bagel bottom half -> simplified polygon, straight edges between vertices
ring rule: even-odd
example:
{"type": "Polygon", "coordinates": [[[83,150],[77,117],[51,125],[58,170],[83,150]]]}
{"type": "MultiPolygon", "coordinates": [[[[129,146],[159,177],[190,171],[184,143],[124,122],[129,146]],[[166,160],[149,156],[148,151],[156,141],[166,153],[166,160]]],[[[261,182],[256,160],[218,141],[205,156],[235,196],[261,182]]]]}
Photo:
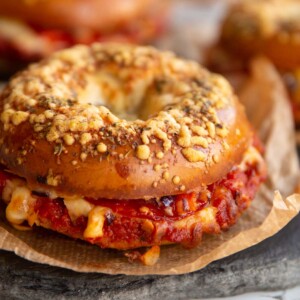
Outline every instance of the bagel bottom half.
{"type": "Polygon", "coordinates": [[[36,226],[41,226],[77,239],[82,239],[103,248],[130,249],[140,247],[176,243],[180,243],[187,247],[193,247],[199,244],[203,233],[218,233],[234,224],[243,211],[249,206],[255,195],[261,182],[265,179],[266,173],[265,166],[258,147],[255,141],[245,152],[241,163],[233,167],[227,175],[210,185],[201,187],[200,191],[180,194],[175,196],[170,195],[148,200],[138,200],[75,198],[51,198],[45,194],[29,190],[26,181],[11,174],[3,168],[0,173],[0,183],[2,198],[7,203],[6,214],[7,220],[18,229],[26,229],[36,226]]]}

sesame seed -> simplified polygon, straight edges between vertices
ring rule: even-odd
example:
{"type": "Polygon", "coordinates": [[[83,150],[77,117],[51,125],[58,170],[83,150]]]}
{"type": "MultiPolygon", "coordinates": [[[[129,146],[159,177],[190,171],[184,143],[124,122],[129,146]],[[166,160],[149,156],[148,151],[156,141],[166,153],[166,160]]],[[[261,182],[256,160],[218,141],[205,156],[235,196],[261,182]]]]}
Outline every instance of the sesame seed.
{"type": "Polygon", "coordinates": [[[170,175],[168,171],[164,171],[162,175],[163,179],[168,180],[170,176],[170,175]]]}
{"type": "Polygon", "coordinates": [[[65,145],[72,145],[75,141],[74,137],[73,136],[69,134],[65,134],[63,138],[65,143],[67,144],[65,145]]]}
{"type": "Polygon", "coordinates": [[[159,159],[162,159],[164,157],[164,153],[160,151],[161,152],[156,153],[156,157],[159,159]]]}
{"type": "Polygon", "coordinates": [[[157,164],[154,165],[154,170],[157,171],[159,171],[161,169],[161,165],[157,164]]]}
{"type": "Polygon", "coordinates": [[[137,157],[142,160],[147,160],[149,158],[150,154],[150,148],[146,145],[139,145],[137,148],[136,153],[137,157]]]}
{"type": "Polygon", "coordinates": [[[179,190],[183,192],[183,190],[184,192],[186,188],[185,185],[181,185],[179,189],[179,190]]]}
{"type": "Polygon", "coordinates": [[[213,156],[213,161],[216,163],[220,162],[219,161],[219,155],[215,154],[213,156]]]}
{"type": "Polygon", "coordinates": [[[91,141],[92,139],[92,137],[90,133],[84,133],[81,135],[80,142],[83,146],[84,145],[91,141]]]}
{"type": "Polygon", "coordinates": [[[175,176],[172,178],[172,182],[177,185],[178,183],[179,185],[180,180],[181,180],[179,176],[175,175],[177,176],[175,176]]]}
{"type": "Polygon", "coordinates": [[[85,161],[87,157],[87,154],[83,152],[80,154],[80,159],[83,161],[85,161]]]}
{"type": "Polygon", "coordinates": [[[105,153],[107,150],[107,145],[103,143],[99,143],[97,146],[97,151],[100,153],[105,153]]]}

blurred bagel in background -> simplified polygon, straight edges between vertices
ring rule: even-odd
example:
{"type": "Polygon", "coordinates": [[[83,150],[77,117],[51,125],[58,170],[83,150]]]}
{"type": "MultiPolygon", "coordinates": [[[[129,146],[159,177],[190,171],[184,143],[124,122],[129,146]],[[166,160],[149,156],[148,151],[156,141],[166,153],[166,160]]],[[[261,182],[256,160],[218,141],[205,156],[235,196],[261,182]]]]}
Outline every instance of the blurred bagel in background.
{"type": "Polygon", "coordinates": [[[300,2],[296,0],[264,0],[256,1],[245,0],[235,4],[230,7],[221,27],[220,37],[216,46],[212,49],[208,55],[208,65],[210,69],[220,72],[234,78],[243,76],[248,70],[249,61],[254,57],[260,55],[265,56],[272,61],[282,75],[284,81],[289,92],[290,96],[296,124],[300,125],[300,16],[300,2]]]}
{"type": "Polygon", "coordinates": [[[257,54],[264,55],[271,59],[276,66],[281,69],[290,69],[300,64],[300,2],[296,0],[272,0],[252,1],[246,0],[236,5],[232,6],[227,16],[224,21],[221,34],[221,43],[228,51],[239,55],[239,57],[247,60],[257,54]]]}
{"type": "Polygon", "coordinates": [[[30,62],[39,60],[58,50],[78,44],[90,44],[94,42],[114,41],[136,43],[140,44],[147,43],[155,39],[165,28],[167,11],[167,1],[153,0],[41,0],[13,0],[11,1],[0,1],[0,74],[6,76],[24,67],[30,62]]]}

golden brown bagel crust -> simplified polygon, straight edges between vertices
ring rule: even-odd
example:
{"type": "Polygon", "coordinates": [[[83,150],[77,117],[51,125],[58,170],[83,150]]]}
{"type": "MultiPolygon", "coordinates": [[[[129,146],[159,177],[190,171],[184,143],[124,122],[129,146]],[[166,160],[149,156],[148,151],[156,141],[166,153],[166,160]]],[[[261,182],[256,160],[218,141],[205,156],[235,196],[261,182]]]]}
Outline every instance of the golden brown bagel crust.
{"type": "Polygon", "coordinates": [[[285,1],[277,0],[266,0],[258,1],[247,0],[232,6],[224,21],[221,33],[221,44],[232,53],[236,54],[241,58],[248,59],[256,55],[263,54],[273,61],[276,66],[285,69],[290,69],[300,64],[300,3],[296,0],[289,0],[285,1]]]}
{"type": "Polygon", "coordinates": [[[12,17],[45,27],[49,27],[71,29],[78,28],[101,29],[110,29],[140,15],[158,0],[71,0],[30,0],[28,1],[12,0],[10,1],[0,1],[0,15],[12,17]]]}
{"type": "Polygon", "coordinates": [[[81,46],[62,51],[16,75],[8,84],[0,98],[0,110],[1,116],[0,131],[1,141],[0,152],[1,162],[12,172],[26,179],[31,189],[38,190],[53,190],[61,196],[67,195],[71,196],[78,195],[95,198],[124,199],[150,198],[176,194],[196,189],[214,182],[226,175],[232,167],[240,162],[251,141],[252,133],[243,109],[236,99],[228,82],[221,76],[210,73],[195,63],[177,58],[172,53],[159,51],[154,48],[115,44],[95,44],[91,47],[81,46]],[[127,115],[132,121],[117,117],[113,112],[119,115],[127,115]],[[143,120],[136,118],[143,115],[143,120]],[[112,110],[107,109],[104,104],[112,110]]]}

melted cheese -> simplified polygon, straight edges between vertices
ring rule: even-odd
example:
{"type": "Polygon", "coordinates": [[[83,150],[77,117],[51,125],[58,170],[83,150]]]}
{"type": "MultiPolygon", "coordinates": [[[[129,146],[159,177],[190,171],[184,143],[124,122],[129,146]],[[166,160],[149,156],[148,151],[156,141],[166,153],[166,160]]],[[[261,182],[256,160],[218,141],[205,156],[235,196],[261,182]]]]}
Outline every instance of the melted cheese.
{"type": "Polygon", "coordinates": [[[24,181],[17,179],[12,179],[14,180],[9,180],[7,181],[2,193],[2,198],[7,205],[11,200],[12,194],[16,188],[20,186],[24,186],[24,181]]]}
{"type": "MultiPolygon", "coordinates": [[[[31,192],[27,187],[23,186],[16,186],[13,190],[11,195],[11,199],[6,209],[6,217],[9,222],[15,225],[19,225],[23,223],[25,221],[30,221],[31,217],[33,214],[33,207],[36,200],[31,196],[31,192]]],[[[32,223],[32,221],[28,223],[32,223]]]]}
{"type": "Polygon", "coordinates": [[[88,223],[83,235],[85,239],[86,238],[98,238],[103,236],[103,228],[106,217],[104,216],[110,211],[109,209],[105,207],[97,206],[90,211],[88,215],[88,223]]]}
{"type": "Polygon", "coordinates": [[[204,231],[212,227],[212,225],[218,227],[218,224],[216,220],[216,214],[218,210],[216,207],[207,207],[197,212],[193,215],[180,220],[175,222],[174,227],[178,229],[189,228],[193,225],[200,222],[202,225],[204,231]]]}
{"type": "MultiPolygon", "coordinates": [[[[37,199],[31,195],[31,192],[24,181],[19,179],[7,180],[7,181],[2,194],[2,199],[8,204],[6,210],[6,218],[15,228],[23,230],[29,228],[21,225],[23,222],[27,221],[30,226],[38,222],[37,217],[34,211],[34,206],[37,199]]],[[[76,197],[72,198],[68,198],[64,199],[64,203],[67,208],[69,216],[73,221],[82,216],[88,217],[88,223],[84,233],[84,237],[89,238],[94,238],[103,236],[103,227],[105,219],[105,215],[109,210],[108,208],[100,207],[96,207],[92,204],[82,198],[76,197]]]]}
{"type": "Polygon", "coordinates": [[[88,217],[90,211],[93,209],[94,205],[90,203],[82,198],[77,198],[73,197],[75,198],[65,198],[64,201],[65,206],[67,207],[68,213],[73,222],[75,220],[79,217],[82,216],[88,217]]]}
{"type": "Polygon", "coordinates": [[[158,246],[152,246],[147,252],[142,255],[141,255],[140,259],[143,264],[147,266],[152,266],[156,264],[160,256],[160,247],[158,246]]]}
{"type": "MultiPolygon", "coordinates": [[[[38,224],[38,220],[34,210],[36,198],[30,194],[32,193],[27,186],[25,181],[18,179],[7,180],[7,181],[2,194],[2,198],[8,205],[6,209],[6,218],[12,225],[19,229],[24,229],[24,227],[20,225],[26,220],[31,227],[34,224],[38,224]]],[[[106,218],[106,214],[111,210],[108,208],[94,205],[80,197],[64,198],[64,202],[70,217],[73,221],[82,216],[88,217],[88,221],[87,226],[84,232],[84,238],[100,238],[104,235],[103,228],[106,218]]],[[[212,227],[218,226],[216,219],[217,208],[213,207],[207,207],[197,212],[193,215],[175,222],[174,226],[179,229],[190,227],[194,224],[201,222],[204,231],[212,227]]],[[[244,156],[243,160],[239,166],[242,170],[246,169],[248,163],[252,164],[256,162],[259,164],[262,160],[260,153],[253,147],[249,147],[244,156]]],[[[144,229],[150,233],[154,230],[153,224],[146,220],[143,224],[144,229]]],[[[159,236],[164,233],[165,228],[162,227],[161,230],[157,228],[157,235],[159,236]]]]}
{"type": "Polygon", "coordinates": [[[260,165],[262,165],[264,164],[262,156],[256,148],[251,146],[251,147],[248,148],[245,153],[242,161],[238,167],[240,170],[245,171],[247,168],[247,164],[251,164],[250,165],[257,163],[260,165]]]}

